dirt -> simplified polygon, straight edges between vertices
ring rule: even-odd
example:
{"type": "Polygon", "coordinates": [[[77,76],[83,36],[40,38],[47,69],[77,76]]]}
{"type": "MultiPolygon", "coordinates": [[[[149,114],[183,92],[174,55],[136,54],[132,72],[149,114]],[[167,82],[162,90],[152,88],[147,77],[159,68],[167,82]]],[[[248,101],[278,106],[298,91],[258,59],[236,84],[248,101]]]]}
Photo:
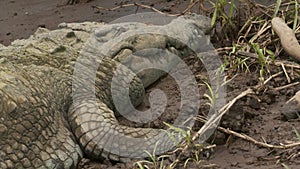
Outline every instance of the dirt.
{"type": "MultiPolygon", "coordinates": [[[[167,12],[174,13],[179,13],[187,7],[189,1],[164,0],[139,0],[141,1],[123,0],[94,0],[87,3],[80,3],[72,5],[64,5],[62,0],[25,0],[21,1],[13,0],[0,0],[0,43],[7,45],[16,39],[28,38],[39,27],[44,27],[50,29],[56,29],[58,24],[64,22],[81,22],[86,21],[109,22],[120,17],[135,13],[137,8],[135,7],[121,8],[115,11],[100,11],[91,7],[94,5],[110,8],[125,2],[131,3],[136,2],[146,4],[167,12]]],[[[228,116],[230,121],[235,121],[234,117],[240,116],[238,124],[230,128],[240,133],[244,133],[253,138],[259,141],[275,145],[287,144],[297,142],[297,137],[294,131],[300,131],[299,119],[291,120],[287,121],[283,119],[282,112],[288,109],[283,108],[286,101],[290,99],[300,88],[300,84],[280,90],[273,89],[288,84],[285,74],[282,74],[268,82],[255,97],[246,97],[237,102],[235,106],[230,111],[228,116]]],[[[218,143],[214,149],[208,153],[202,153],[200,160],[196,162],[190,161],[187,168],[214,168],[212,167],[227,169],[241,168],[246,169],[254,168],[265,169],[284,168],[283,163],[292,168],[299,168],[300,164],[300,146],[287,149],[273,149],[255,145],[238,137],[231,136],[218,131],[216,135],[218,139],[211,143],[218,143]]],[[[246,89],[252,86],[259,84],[259,66],[251,65],[251,73],[239,70],[231,69],[227,71],[228,78],[236,77],[227,86],[227,96],[229,101],[246,89]]],[[[171,77],[167,76],[148,89],[148,93],[156,87],[158,87],[168,94],[168,112],[176,111],[178,108],[178,89],[171,77]]],[[[134,161],[126,163],[113,162],[108,160],[100,161],[83,158],[77,168],[133,168],[134,161]]],[[[186,61],[197,76],[200,88],[201,95],[208,91],[202,81],[206,79],[206,73],[200,61],[194,58],[188,58],[186,61]]],[[[265,79],[282,70],[279,66],[270,65],[269,72],[265,73],[265,79]]],[[[171,114],[171,117],[162,117],[157,121],[149,125],[152,127],[158,127],[162,125],[160,121],[173,118],[171,114]]],[[[178,168],[183,168],[184,162],[196,149],[189,152],[182,158],[178,168]]],[[[300,79],[298,74],[289,69],[288,71],[292,77],[292,82],[296,82],[300,79]]],[[[208,106],[203,104],[201,107],[202,112],[208,110],[208,106]]],[[[138,12],[150,11],[149,9],[139,8],[138,12]]],[[[171,163],[167,159],[164,164],[171,163]]],[[[147,102],[143,106],[148,107],[147,102]]]]}
{"type": "MultiPolygon", "coordinates": [[[[1,25],[0,30],[0,43],[7,45],[12,41],[16,39],[28,38],[32,34],[33,34],[38,27],[44,27],[51,30],[56,29],[59,23],[66,22],[80,22],[87,21],[110,22],[120,17],[136,13],[136,7],[121,8],[116,11],[100,11],[92,7],[96,5],[107,8],[112,8],[125,2],[132,3],[134,2],[147,4],[161,10],[170,11],[176,13],[180,13],[185,8],[188,3],[187,1],[179,2],[181,1],[174,1],[156,0],[152,1],[134,0],[112,0],[114,1],[106,0],[94,0],[88,3],[81,3],[73,5],[63,5],[64,0],[54,0],[50,1],[44,0],[26,0],[22,1],[12,0],[2,0],[0,3],[0,21],[1,25]]],[[[145,12],[151,10],[147,9],[139,8],[137,12],[145,12]]]]}

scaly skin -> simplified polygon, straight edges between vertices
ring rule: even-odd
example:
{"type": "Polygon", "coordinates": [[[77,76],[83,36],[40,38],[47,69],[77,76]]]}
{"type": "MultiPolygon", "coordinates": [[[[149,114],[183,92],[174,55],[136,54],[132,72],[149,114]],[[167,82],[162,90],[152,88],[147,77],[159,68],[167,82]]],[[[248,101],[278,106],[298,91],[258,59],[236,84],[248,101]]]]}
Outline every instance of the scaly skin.
{"type": "MultiPolygon", "coordinates": [[[[31,42],[25,41],[19,41],[14,45],[6,48],[2,48],[0,56],[1,60],[0,69],[0,106],[1,110],[0,115],[0,149],[0,168],[71,168],[76,166],[77,162],[82,156],[82,152],[73,135],[69,130],[66,122],[62,115],[68,110],[68,104],[70,104],[71,83],[70,70],[67,64],[76,58],[76,48],[71,48],[63,49],[62,46],[77,38],[75,37],[66,38],[70,30],[63,32],[56,31],[51,33],[44,29],[40,29],[31,42]],[[57,41],[57,37],[65,37],[65,42],[57,41]],[[63,50],[60,55],[59,49],[63,50]],[[52,48],[54,52],[49,52],[52,48]],[[46,37],[54,37],[51,39],[46,37]]],[[[79,47],[82,44],[78,43],[79,47]]]]}
{"type": "MultiPolygon", "coordinates": [[[[141,80],[134,75],[131,70],[110,58],[115,57],[121,60],[118,54],[101,60],[91,52],[93,63],[77,62],[78,54],[82,47],[96,27],[104,25],[96,23],[86,23],[84,24],[75,24],[63,29],[52,31],[41,29],[29,39],[16,42],[12,46],[0,48],[0,151],[0,168],[74,168],[83,154],[95,158],[106,157],[116,160],[124,160],[128,157],[139,158],[147,156],[144,150],[152,152],[154,144],[162,138],[167,139],[158,148],[156,153],[163,153],[174,145],[169,143],[173,141],[168,138],[166,133],[162,134],[157,129],[143,128],[133,128],[120,125],[114,115],[114,107],[111,96],[110,83],[117,67],[121,66],[117,72],[121,74],[120,85],[124,85],[126,77],[134,77],[130,84],[130,97],[135,105],[139,104],[144,94],[145,79],[151,76],[144,75],[141,80]],[[83,67],[88,67],[93,64],[98,65],[95,80],[95,84],[84,77],[73,77],[75,63],[83,67]],[[87,93],[79,96],[73,96],[74,89],[87,93]],[[90,93],[85,91],[91,91],[95,85],[95,98],[90,97],[90,93]],[[138,142],[126,142],[127,138],[139,138],[138,142]]],[[[164,43],[151,42],[161,48],[165,48],[168,43],[177,42],[158,36],[157,41],[163,39],[164,43]]],[[[176,50],[183,47],[179,44],[169,44],[169,46],[177,46],[176,50]]],[[[155,77],[155,79],[148,81],[146,86],[150,84],[159,77],[155,77]]],[[[91,75],[90,72],[83,72],[87,77],[91,75]]]]}
{"type": "MultiPolygon", "coordinates": [[[[1,110],[0,115],[0,131],[1,135],[0,142],[0,168],[73,168],[77,163],[82,154],[81,150],[69,128],[67,123],[64,118],[72,102],[72,74],[73,70],[72,61],[76,59],[77,55],[75,49],[67,45],[66,41],[64,45],[68,48],[62,47],[61,43],[42,37],[32,44],[19,46],[18,48],[4,48],[1,52],[1,57],[3,61],[0,68],[0,94],[1,102],[0,106],[1,110]],[[56,49],[56,54],[50,54],[45,50],[40,49],[45,46],[56,49]],[[64,53],[63,57],[58,57],[61,51],[64,53]],[[48,46],[50,42],[54,42],[53,46],[48,46]],[[41,51],[46,51],[45,53],[38,53],[41,51]]],[[[108,87],[116,65],[116,61],[104,59],[99,66],[99,75],[96,81],[96,94],[99,100],[108,111],[112,108],[110,94],[108,87]]],[[[134,96],[139,99],[143,96],[143,86],[139,81],[135,89],[140,96],[134,96]]],[[[109,122],[110,118],[103,118],[99,125],[105,122],[109,122]]],[[[122,71],[126,76],[130,74],[127,69],[122,71]]],[[[58,32],[58,36],[64,36],[64,32],[58,32]]],[[[73,32],[71,29],[66,32],[73,32]]],[[[103,112],[102,116],[107,116],[103,112]]],[[[114,114],[108,114],[113,117],[114,114]]]]}

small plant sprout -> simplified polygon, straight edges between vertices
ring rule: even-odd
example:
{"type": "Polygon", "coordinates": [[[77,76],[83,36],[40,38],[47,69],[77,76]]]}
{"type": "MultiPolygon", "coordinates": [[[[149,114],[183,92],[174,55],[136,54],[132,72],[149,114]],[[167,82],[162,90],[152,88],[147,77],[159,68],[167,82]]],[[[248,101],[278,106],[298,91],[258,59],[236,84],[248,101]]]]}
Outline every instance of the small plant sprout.
{"type": "Polygon", "coordinates": [[[135,164],[136,167],[138,167],[138,169],[165,169],[166,167],[166,165],[164,163],[164,158],[167,156],[162,156],[156,157],[155,153],[156,151],[157,146],[159,143],[160,142],[156,142],[155,147],[152,153],[151,153],[147,151],[144,152],[149,156],[150,160],[145,160],[137,161],[135,164]]]}

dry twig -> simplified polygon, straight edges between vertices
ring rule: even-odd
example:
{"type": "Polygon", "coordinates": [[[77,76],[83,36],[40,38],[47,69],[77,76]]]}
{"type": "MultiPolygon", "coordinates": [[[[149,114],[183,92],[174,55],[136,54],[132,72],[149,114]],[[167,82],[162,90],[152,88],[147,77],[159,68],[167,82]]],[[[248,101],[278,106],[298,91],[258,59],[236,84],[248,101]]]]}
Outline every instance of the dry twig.
{"type": "Polygon", "coordinates": [[[275,88],[273,89],[277,91],[281,90],[295,86],[300,84],[300,82],[296,82],[286,85],[275,88]]]}
{"type": "MultiPolygon", "coordinates": [[[[193,142],[206,131],[211,128],[213,127],[217,127],[216,124],[218,124],[218,123],[223,115],[228,112],[229,109],[240,99],[250,94],[254,94],[255,92],[250,88],[241,93],[229,102],[218,111],[219,112],[215,114],[207,121],[205,123],[198,132],[194,134],[191,140],[193,142]]],[[[181,152],[176,159],[171,165],[172,168],[174,168],[180,160],[180,158],[188,148],[188,144],[184,143],[186,144],[183,144],[183,149],[182,147],[181,152]]]]}
{"type": "Polygon", "coordinates": [[[150,9],[161,14],[169,16],[179,16],[183,14],[184,13],[176,14],[169,14],[161,11],[155,8],[148,5],[146,5],[138,3],[134,2],[136,3],[124,4],[111,8],[107,8],[99,6],[97,6],[93,5],[92,7],[99,10],[112,11],[114,11],[121,8],[126,7],[130,7],[135,6],[137,7],[136,11],[137,11],[139,7],[150,9]]]}
{"type": "Polygon", "coordinates": [[[223,128],[224,127],[218,127],[219,130],[223,132],[228,134],[233,135],[240,138],[250,142],[256,145],[267,148],[280,149],[285,149],[292,148],[298,146],[300,146],[300,142],[293,143],[285,145],[272,145],[267,143],[261,142],[260,142],[256,140],[251,137],[244,134],[241,134],[231,130],[223,128]]]}
{"type": "Polygon", "coordinates": [[[136,12],[140,6],[141,7],[144,8],[149,9],[160,14],[166,15],[169,16],[180,16],[185,14],[189,12],[191,8],[195,6],[198,2],[199,3],[201,7],[201,1],[196,1],[194,2],[189,4],[188,6],[183,12],[175,14],[171,14],[163,12],[151,6],[143,4],[137,3],[136,2],[128,4],[124,4],[111,8],[107,8],[99,6],[91,6],[94,8],[100,10],[110,11],[114,11],[121,8],[126,7],[130,7],[135,6],[137,7],[136,12]]]}

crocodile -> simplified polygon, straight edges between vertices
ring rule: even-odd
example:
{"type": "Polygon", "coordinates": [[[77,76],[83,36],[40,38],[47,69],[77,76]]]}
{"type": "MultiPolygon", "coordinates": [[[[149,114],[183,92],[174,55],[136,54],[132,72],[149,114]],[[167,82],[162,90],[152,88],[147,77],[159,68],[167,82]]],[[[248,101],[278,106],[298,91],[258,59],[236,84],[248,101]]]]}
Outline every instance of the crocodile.
{"type": "MultiPolygon", "coordinates": [[[[208,37],[204,34],[209,29],[210,19],[200,15],[186,15],[174,19],[168,24],[163,26],[132,22],[128,23],[108,24],[94,22],[74,23],[63,23],[59,25],[59,29],[51,30],[40,28],[28,39],[16,40],[9,46],[0,45],[0,168],[75,168],[79,160],[84,156],[92,158],[107,158],[123,162],[129,158],[143,158],[148,155],[144,152],[147,146],[152,147],[158,142],[161,137],[165,137],[166,133],[162,136],[160,129],[144,128],[136,128],[120,125],[116,118],[117,111],[114,104],[110,88],[115,72],[120,74],[119,85],[125,85],[127,78],[131,79],[129,86],[129,96],[134,106],[140,104],[145,92],[144,89],[157,80],[164,73],[156,71],[147,71],[137,76],[131,69],[139,65],[138,57],[127,61],[129,66],[121,64],[133,51],[138,51],[145,48],[155,48],[164,49],[182,57],[189,55],[193,52],[191,48],[170,36],[184,38],[194,46],[206,46],[208,37]],[[155,30],[160,30],[171,36],[160,34],[139,34],[123,40],[112,46],[110,51],[102,55],[104,45],[128,33],[146,29],[155,30]],[[96,69],[94,81],[88,78],[94,74],[89,70],[90,66],[96,69]],[[126,137],[139,138],[139,142],[126,141],[126,137]],[[76,66],[80,72],[84,76],[74,76],[76,66]],[[73,95],[80,90],[83,95],[73,95]],[[116,139],[121,138],[125,140],[116,139]]],[[[163,153],[173,147],[167,141],[157,146],[157,153],[163,153]]],[[[168,60],[169,67],[173,67],[175,63],[168,60]]],[[[124,94],[119,94],[121,101],[124,94]]],[[[148,151],[152,151],[149,147],[148,151]]]]}

